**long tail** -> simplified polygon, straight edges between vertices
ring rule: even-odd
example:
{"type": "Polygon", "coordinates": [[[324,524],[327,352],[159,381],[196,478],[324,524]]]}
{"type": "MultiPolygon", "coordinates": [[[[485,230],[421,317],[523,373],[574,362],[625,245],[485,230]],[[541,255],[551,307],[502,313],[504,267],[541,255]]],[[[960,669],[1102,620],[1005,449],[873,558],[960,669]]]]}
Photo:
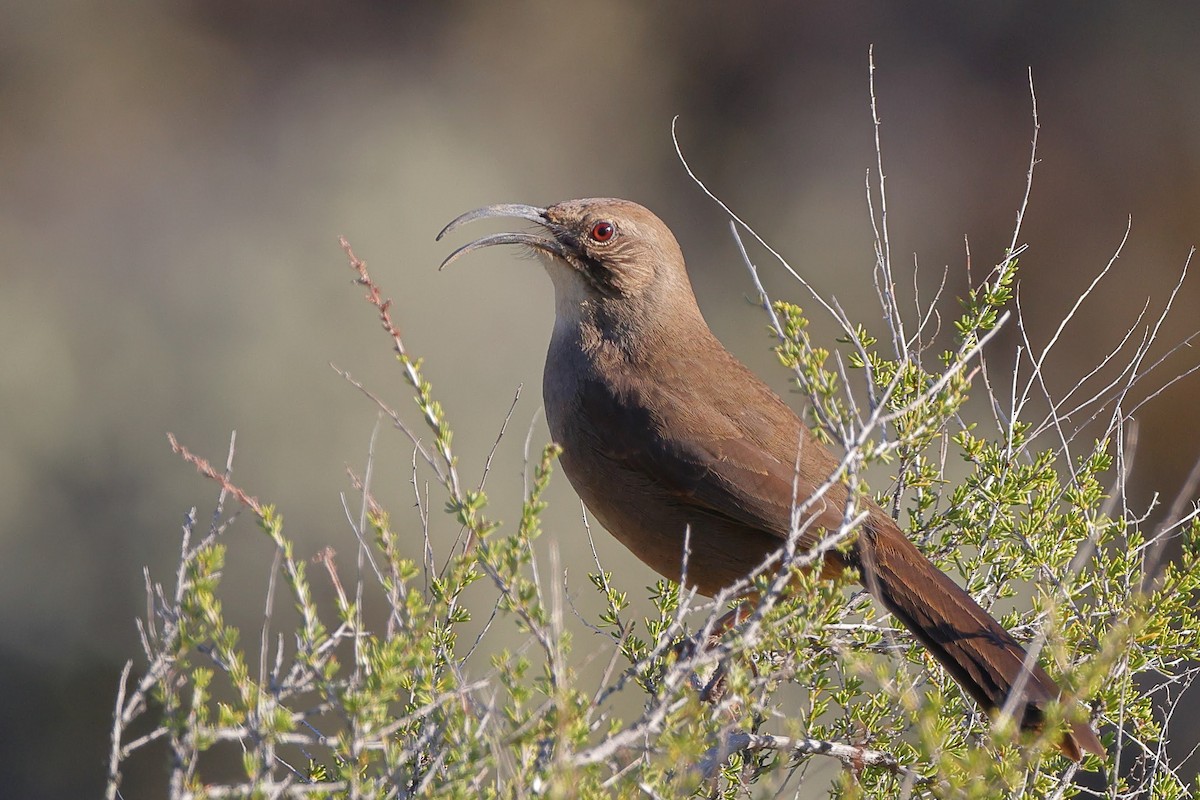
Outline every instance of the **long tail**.
{"type": "MultiPolygon", "coordinates": [[[[1022,690],[1023,704],[1016,707],[1022,729],[1041,729],[1046,705],[1060,696],[1061,688],[1035,663],[1026,668],[1026,651],[970,595],[936,567],[904,536],[891,520],[872,518],[859,538],[855,554],[865,587],[927,647],[956,681],[983,707],[991,712],[1004,707],[1013,688],[1025,673],[1022,690]]],[[[1085,751],[1104,757],[1106,753],[1094,730],[1087,723],[1073,723],[1060,745],[1064,754],[1077,762],[1085,751]]]]}

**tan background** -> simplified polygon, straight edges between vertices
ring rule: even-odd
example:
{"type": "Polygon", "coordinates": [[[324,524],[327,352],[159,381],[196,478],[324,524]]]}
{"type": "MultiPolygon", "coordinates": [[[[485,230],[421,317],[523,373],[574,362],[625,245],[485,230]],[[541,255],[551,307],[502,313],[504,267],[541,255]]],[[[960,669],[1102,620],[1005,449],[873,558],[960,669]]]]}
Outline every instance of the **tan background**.
{"type": "MultiPolygon", "coordinates": [[[[1022,301],[1039,341],[1116,248],[1131,214],[1134,228],[1123,257],[1069,332],[1054,370],[1065,387],[1120,337],[1148,296],[1159,307],[1200,233],[1200,53],[1194,38],[1197,12],[1115,4],[1012,3],[985,11],[955,3],[753,4],[608,2],[554,3],[73,2],[0,5],[0,687],[0,759],[10,797],[84,797],[99,791],[116,673],[138,646],[132,619],[144,609],[141,566],[169,579],[186,508],[208,515],[215,492],[167,450],[165,431],[220,462],[232,428],[239,430],[238,483],[281,508],[303,555],[332,543],[349,566],[353,550],[338,498],[347,464],[361,467],[376,413],[327,366],[334,361],[408,411],[412,404],[335,242],[344,233],[396,301],[396,315],[452,418],[465,474],[475,478],[518,383],[526,386],[490,478],[498,517],[514,520],[523,440],[539,409],[541,362],[552,316],[550,287],[538,267],[498,248],[436,273],[447,248],[432,236],[457,213],[493,201],[544,203],[579,195],[623,195],[657,209],[684,242],[702,307],[721,339],[784,390],[722,215],[686,177],[671,147],[670,119],[678,113],[682,147],[701,177],[814,282],[880,331],[869,278],[873,252],[862,181],[874,158],[867,89],[867,46],[875,44],[894,251],[900,268],[917,256],[928,288],[948,263],[952,293],[965,286],[963,237],[968,235],[977,272],[1001,257],[1023,189],[1031,125],[1026,69],[1033,67],[1043,128],[1039,167],[1026,227],[1022,301]]],[[[1193,376],[1143,410],[1136,498],[1173,494],[1200,450],[1199,381],[1193,376]]],[[[230,611],[252,640],[269,550],[251,524],[231,531],[230,611]]],[[[548,541],[558,541],[574,593],[587,596],[576,502],[564,480],[554,482],[548,541]]],[[[407,444],[388,431],[380,437],[378,493],[398,514],[410,505],[407,444]]],[[[1173,342],[1197,327],[1200,280],[1187,284],[1162,341],[1173,342]]],[[[132,764],[127,798],[161,795],[163,767],[153,757],[132,764]]],[[[652,576],[602,536],[601,553],[635,594],[652,576]]],[[[774,294],[806,302],[804,294],[756,250],[774,294]]],[[[1164,367],[1163,381],[1196,361],[1196,350],[1164,367]]],[[[818,319],[814,334],[832,344],[833,328],[818,319]]],[[[1011,352],[1011,334],[993,352],[1011,352]]]]}

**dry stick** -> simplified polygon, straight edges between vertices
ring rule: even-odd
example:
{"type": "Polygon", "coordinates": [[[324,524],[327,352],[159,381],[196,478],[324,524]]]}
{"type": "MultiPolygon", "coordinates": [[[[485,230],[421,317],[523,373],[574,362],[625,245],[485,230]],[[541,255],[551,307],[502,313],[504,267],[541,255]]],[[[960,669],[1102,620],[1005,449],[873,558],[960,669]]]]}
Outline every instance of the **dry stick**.
{"type": "Polygon", "coordinates": [[[1036,95],[1031,66],[1028,70],[1028,77],[1033,125],[1030,153],[1030,159],[1026,175],[1025,188],[1021,204],[1018,211],[1011,241],[1009,247],[1010,259],[1018,250],[1018,242],[1031,192],[1034,171],[1037,163],[1037,148],[1040,125],[1038,117],[1036,95]]]}
{"type": "Polygon", "coordinates": [[[364,626],[363,614],[364,572],[364,559],[369,561],[378,581],[383,584],[382,574],[370,552],[370,548],[365,537],[370,501],[372,479],[374,474],[375,454],[375,447],[380,431],[378,415],[368,442],[367,458],[363,478],[362,500],[357,526],[351,525],[359,545],[356,564],[355,623],[356,629],[355,642],[355,670],[352,680],[356,685],[361,678],[361,665],[366,661],[362,649],[362,634],[364,626]]]}
{"type": "Polygon", "coordinates": [[[329,364],[331,368],[340,376],[376,404],[377,408],[391,419],[395,427],[407,436],[416,450],[430,467],[441,482],[445,482],[447,478],[438,461],[426,449],[422,441],[394,409],[389,406],[379,397],[345,371],[333,364],[329,364]]]}
{"type": "MultiPolygon", "coordinates": [[[[774,257],[778,260],[782,267],[808,291],[812,298],[836,319],[841,319],[827,300],[797,271],[792,267],[788,261],[750,226],[745,222],[726,204],[715,195],[694,172],[684,156],[676,134],[676,128],[679,117],[677,115],[672,121],[672,137],[677,155],[690,179],[733,220],[743,227],[774,257]]],[[[853,329],[847,329],[843,332],[852,337],[854,333],[853,329]]]]}
{"type": "Polygon", "coordinates": [[[120,675],[117,696],[115,703],[113,725],[111,731],[111,743],[108,767],[108,783],[106,793],[106,800],[115,800],[118,792],[120,776],[120,766],[122,753],[121,740],[125,724],[124,715],[127,686],[133,663],[132,659],[128,659],[125,664],[120,675]]]}
{"type": "MultiPolygon", "coordinates": [[[[518,384],[511,404],[504,417],[497,435],[487,456],[477,490],[482,492],[495,455],[519,400],[523,389],[523,384],[518,384]]],[[[528,454],[528,440],[526,451],[528,454]]]]}
{"type": "Polygon", "coordinates": [[[277,582],[277,574],[281,565],[283,554],[282,548],[276,547],[268,577],[268,585],[266,595],[263,619],[260,636],[259,686],[268,686],[267,673],[267,657],[269,652],[270,628],[272,618],[277,582]]]}
{"type": "MultiPolygon", "coordinates": [[[[218,484],[222,491],[222,496],[227,493],[232,495],[243,505],[251,509],[256,515],[261,517],[264,509],[257,499],[249,495],[230,481],[228,474],[218,473],[207,460],[195,455],[177,441],[173,433],[168,433],[167,437],[173,452],[179,455],[188,463],[193,465],[198,472],[218,484]]],[[[180,577],[182,581],[182,564],[180,577]]]]}
{"type": "MultiPolygon", "coordinates": [[[[1192,258],[1195,252],[1194,248],[1189,253],[1175,285],[1169,295],[1160,314],[1149,332],[1149,337],[1147,346],[1135,354],[1135,371],[1142,363],[1148,354],[1149,344],[1157,340],[1160,331],[1172,309],[1188,273],[1192,258]]],[[[1145,373],[1137,373],[1136,378],[1132,377],[1129,383],[1117,399],[1114,414],[1118,414],[1126,396],[1132,388],[1136,381],[1162,363],[1162,358],[1149,366],[1145,373]]],[[[1134,406],[1133,412],[1137,410],[1145,401],[1134,406]]]]}
{"type": "Polygon", "coordinates": [[[1149,591],[1159,572],[1168,540],[1165,533],[1174,528],[1183,517],[1183,507],[1190,502],[1194,503],[1198,487],[1200,487],[1200,459],[1197,459],[1158,527],[1153,538],[1153,545],[1146,555],[1144,571],[1147,581],[1143,587],[1143,591],[1149,591]]]}
{"type": "Polygon", "coordinates": [[[887,217],[886,178],[883,168],[881,136],[881,123],[878,112],[875,88],[875,68],[873,48],[872,44],[869,48],[869,90],[877,168],[880,211],[878,224],[871,201],[868,175],[868,205],[875,236],[876,264],[877,274],[882,272],[884,284],[881,288],[876,284],[892,336],[895,355],[898,361],[906,362],[908,358],[902,315],[895,295],[892,271],[891,250],[887,217]]]}
{"type": "Polygon", "coordinates": [[[731,754],[742,751],[772,750],[791,755],[818,755],[836,758],[844,764],[857,769],[865,767],[881,767],[899,776],[914,780],[921,786],[932,784],[932,780],[904,765],[892,754],[864,747],[816,739],[745,733],[733,733],[720,744],[709,749],[698,764],[693,767],[693,771],[704,780],[710,779],[731,754]]]}
{"type": "MultiPolygon", "coordinates": [[[[396,568],[397,555],[391,538],[382,536],[380,547],[390,569],[389,577],[385,577],[368,548],[367,556],[381,586],[389,586],[387,593],[389,608],[387,635],[390,639],[397,627],[404,625],[400,597],[407,592],[406,584],[396,568]]],[[[363,493],[364,506],[369,510],[369,514],[377,519],[382,519],[384,510],[365,487],[364,481],[348,466],[346,472],[354,489],[363,493]]],[[[344,513],[354,529],[344,492],[341,498],[344,513]]],[[[422,517],[419,494],[417,494],[418,516],[422,517]]],[[[361,533],[356,530],[360,542],[364,541],[365,533],[361,533]]]]}
{"type": "MultiPolygon", "coordinates": [[[[1149,309],[1149,297],[1141,309],[1118,343],[1084,375],[1058,400],[1054,401],[1049,392],[1044,386],[1046,399],[1051,403],[1051,407],[1045,418],[1031,429],[1028,438],[1034,438],[1055,425],[1059,425],[1081,411],[1104,399],[1108,393],[1125,380],[1134,367],[1134,363],[1131,359],[1108,383],[1093,392],[1086,400],[1078,401],[1074,407],[1064,412],[1060,410],[1085,384],[1098,374],[1122,352],[1133,337],[1149,309]]],[[[1136,345],[1135,352],[1139,352],[1150,344],[1147,333],[1143,332],[1142,341],[1136,345]]],[[[1023,312],[1019,292],[1016,301],[1022,324],[1022,330],[1025,330],[1023,312]]],[[[1028,337],[1023,335],[1024,340],[1028,343],[1028,337]]],[[[1074,438],[1073,434],[1068,441],[1074,438]]]]}
{"type": "MultiPolygon", "coordinates": [[[[1019,328],[1023,335],[1023,341],[1028,350],[1031,363],[1031,373],[1020,393],[1019,399],[1015,399],[1010,414],[1010,435],[1015,421],[1021,417],[1024,408],[1029,401],[1035,382],[1047,396],[1049,391],[1044,382],[1044,365],[1047,358],[1054,349],[1081,306],[1093,292],[1103,278],[1109,273],[1119,257],[1130,235],[1131,218],[1116,250],[1104,267],[1093,279],[1089,285],[1076,299],[1072,306],[1063,317],[1052,335],[1035,359],[1033,355],[1035,349],[1029,340],[1023,326],[1019,328]]],[[[1016,391],[1016,383],[1014,379],[1014,394],[1016,391]]]]}

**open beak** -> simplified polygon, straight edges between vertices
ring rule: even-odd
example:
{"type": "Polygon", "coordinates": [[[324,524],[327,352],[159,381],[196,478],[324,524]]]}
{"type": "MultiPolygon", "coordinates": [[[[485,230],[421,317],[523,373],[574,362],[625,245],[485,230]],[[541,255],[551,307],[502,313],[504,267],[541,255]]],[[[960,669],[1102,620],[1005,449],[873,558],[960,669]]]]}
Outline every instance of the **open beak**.
{"type": "MultiPolygon", "coordinates": [[[[558,240],[524,232],[508,232],[484,236],[460,247],[448,255],[439,267],[440,270],[467,253],[489,246],[501,244],[521,244],[537,249],[566,260],[568,250],[558,240]]],[[[465,224],[478,219],[493,217],[514,217],[528,220],[548,228],[552,228],[546,209],[522,204],[495,204],[464,213],[449,223],[435,238],[439,241],[447,234],[465,224]]]]}

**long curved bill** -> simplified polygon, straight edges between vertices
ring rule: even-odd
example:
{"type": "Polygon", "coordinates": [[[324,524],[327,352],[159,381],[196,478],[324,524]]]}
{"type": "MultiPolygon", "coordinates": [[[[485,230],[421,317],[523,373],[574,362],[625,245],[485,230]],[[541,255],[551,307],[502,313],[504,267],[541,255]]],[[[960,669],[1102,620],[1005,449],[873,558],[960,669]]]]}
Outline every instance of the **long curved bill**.
{"type": "MultiPolygon", "coordinates": [[[[439,266],[439,271],[467,253],[493,245],[504,244],[521,244],[565,258],[567,249],[557,240],[526,232],[505,232],[482,237],[460,247],[449,254],[439,266]]],[[[520,204],[498,204],[480,208],[464,213],[446,225],[435,239],[439,241],[447,234],[465,224],[482,218],[499,217],[514,217],[529,220],[543,226],[550,225],[545,209],[533,206],[520,204]]]]}

